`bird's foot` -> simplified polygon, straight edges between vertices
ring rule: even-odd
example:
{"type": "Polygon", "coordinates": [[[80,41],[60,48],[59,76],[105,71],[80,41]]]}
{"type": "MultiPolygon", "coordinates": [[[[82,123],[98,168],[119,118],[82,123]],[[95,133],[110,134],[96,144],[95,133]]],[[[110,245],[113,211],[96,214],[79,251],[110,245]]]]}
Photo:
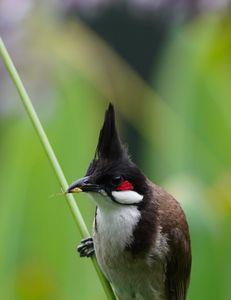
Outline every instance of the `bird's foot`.
{"type": "Polygon", "coordinates": [[[91,237],[81,240],[81,242],[79,246],[77,248],[78,253],[79,251],[80,257],[91,257],[94,253],[95,252],[94,247],[93,239],[91,237]]]}

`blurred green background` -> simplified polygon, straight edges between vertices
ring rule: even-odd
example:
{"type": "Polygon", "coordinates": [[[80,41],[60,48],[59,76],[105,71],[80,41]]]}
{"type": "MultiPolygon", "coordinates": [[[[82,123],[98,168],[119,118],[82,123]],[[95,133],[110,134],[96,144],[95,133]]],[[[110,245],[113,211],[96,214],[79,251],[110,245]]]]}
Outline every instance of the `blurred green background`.
{"type": "MultiPolygon", "coordinates": [[[[231,300],[231,237],[231,83],[231,13],[229,1],[162,1],[100,1],[31,1],[1,0],[0,5],[0,33],[5,42],[30,95],[69,182],[83,175],[94,152],[105,109],[110,100],[115,104],[121,134],[127,143],[134,160],[153,181],[163,186],[177,198],[185,210],[191,231],[193,258],[192,273],[188,299],[231,300]]],[[[78,258],[76,250],[80,237],[64,198],[60,196],[52,196],[61,190],[58,183],[6,71],[0,61],[0,278],[0,300],[41,300],[52,299],[63,300],[106,299],[90,260],[78,258]]],[[[95,208],[81,194],[77,201],[90,231],[95,208]]]]}

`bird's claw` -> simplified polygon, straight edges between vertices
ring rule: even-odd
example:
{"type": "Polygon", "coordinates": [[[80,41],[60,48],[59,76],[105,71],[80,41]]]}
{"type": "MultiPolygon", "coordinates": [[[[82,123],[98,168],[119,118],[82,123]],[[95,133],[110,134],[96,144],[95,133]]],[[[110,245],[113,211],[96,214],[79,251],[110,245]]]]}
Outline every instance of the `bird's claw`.
{"type": "Polygon", "coordinates": [[[78,253],[79,251],[80,257],[91,257],[94,253],[95,252],[94,247],[93,239],[91,237],[81,240],[81,242],[79,246],[77,248],[78,253]]]}

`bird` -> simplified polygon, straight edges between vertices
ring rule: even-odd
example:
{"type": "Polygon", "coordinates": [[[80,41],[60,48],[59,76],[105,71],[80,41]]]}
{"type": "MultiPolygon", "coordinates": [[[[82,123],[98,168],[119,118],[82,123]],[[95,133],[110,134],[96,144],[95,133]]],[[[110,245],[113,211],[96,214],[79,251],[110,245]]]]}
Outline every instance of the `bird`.
{"type": "Polygon", "coordinates": [[[94,157],[91,162],[84,177],[73,182],[68,188],[67,193],[86,192],[96,205],[95,217],[93,224],[93,235],[81,241],[78,250],[81,257],[89,257],[95,254],[98,263],[103,273],[111,284],[116,295],[121,300],[185,300],[189,284],[191,268],[191,244],[188,224],[184,213],[179,203],[166,191],[148,179],[130,157],[127,146],[122,143],[116,127],[114,106],[109,102],[102,128],[100,132],[94,157]]]}

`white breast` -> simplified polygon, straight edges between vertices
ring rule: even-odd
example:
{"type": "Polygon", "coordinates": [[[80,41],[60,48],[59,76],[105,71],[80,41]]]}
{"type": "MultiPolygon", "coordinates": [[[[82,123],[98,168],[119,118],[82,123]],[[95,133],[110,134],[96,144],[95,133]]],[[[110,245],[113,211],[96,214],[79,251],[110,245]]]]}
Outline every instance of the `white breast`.
{"type": "Polygon", "coordinates": [[[139,210],[134,206],[122,206],[116,205],[113,209],[102,207],[97,208],[96,224],[97,222],[97,231],[99,238],[100,247],[108,249],[109,252],[122,251],[128,245],[133,241],[133,233],[134,229],[138,222],[141,216],[139,210]]]}
{"type": "Polygon", "coordinates": [[[95,228],[93,236],[96,256],[99,264],[105,275],[112,284],[119,298],[123,300],[166,300],[163,294],[164,288],[164,282],[163,278],[164,270],[163,262],[153,260],[152,265],[148,258],[134,259],[129,251],[124,251],[125,247],[133,242],[133,232],[141,217],[141,214],[137,207],[133,205],[120,205],[113,202],[105,196],[97,194],[93,195],[95,201],[98,205],[96,217],[96,222],[97,228],[95,228]]]}
{"type": "Polygon", "coordinates": [[[95,241],[96,248],[104,249],[104,251],[109,253],[121,251],[128,245],[133,241],[133,233],[134,229],[138,222],[141,216],[140,212],[135,205],[121,205],[114,202],[102,191],[102,193],[89,193],[91,197],[96,202],[98,207],[96,216],[97,230],[95,234],[95,241]]]}

